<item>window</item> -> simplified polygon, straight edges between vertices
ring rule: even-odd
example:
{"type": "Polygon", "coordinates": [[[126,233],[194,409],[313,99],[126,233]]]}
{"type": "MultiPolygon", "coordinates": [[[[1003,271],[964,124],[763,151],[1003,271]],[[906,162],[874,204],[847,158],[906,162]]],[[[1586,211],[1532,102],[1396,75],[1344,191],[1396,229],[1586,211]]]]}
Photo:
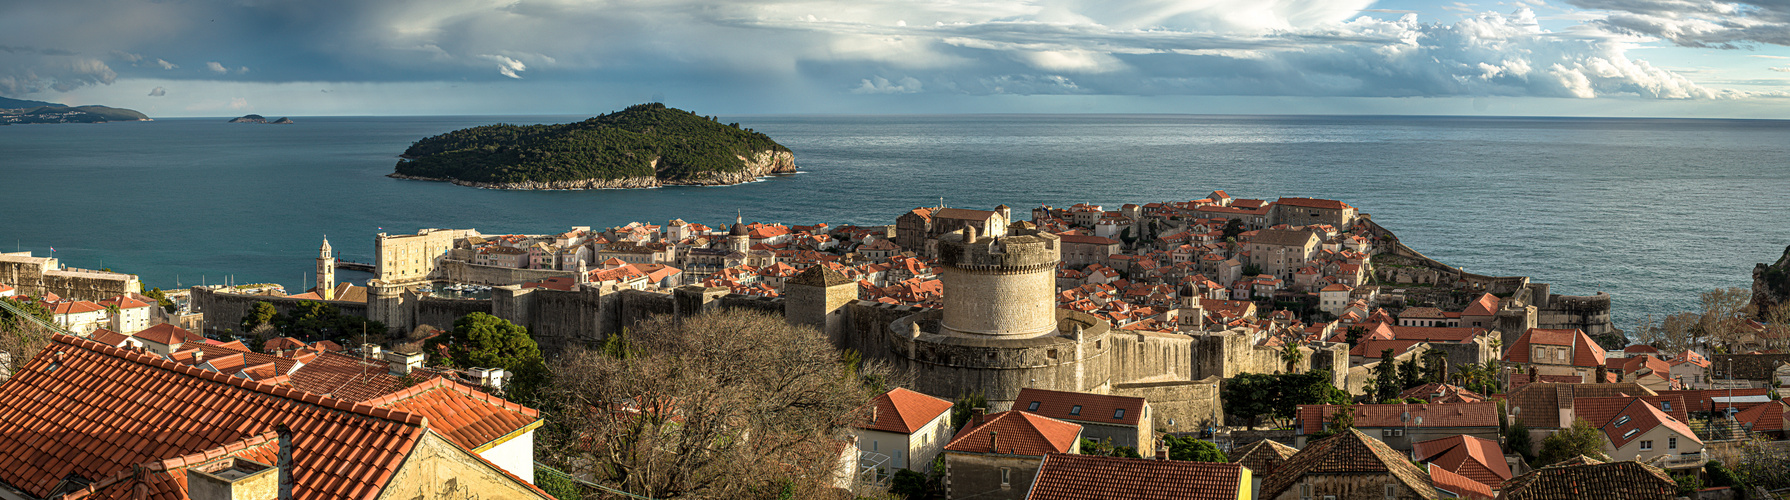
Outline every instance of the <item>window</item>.
{"type": "Polygon", "coordinates": [[[1382,429],[1382,436],[1385,437],[1390,437],[1392,434],[1392,429],[1382,429]]]}
{"type": "Polygon", "coordinates": [[[1032,401],[1028,406],[1027,411],[1031,411],[1035,412],[1039,409],[1041,402],[1039,401],[1032,401]]]}
{"type": "Polygon", "coordinates": [[[1309,500],[1312,498],[1311,485],[1309,484],[1300,484],[1299,486],[1300,496],[1301,500],[1309,500]]]}
{"type": "Polygon", "coordinates": [[[1620,418],[1615,422],[1614,426],[1620,426],[1630,421],[1630,417],[1625,415],[1620,418]]]}
{"type": "Polygon", "coordinates": [[[1671,411],[1672,409],[1671,405],[1669,401],[1660,402],[1664,411],[1671,411]]]}
{"type": "Polygon", "coordinates": [[[1388,484],[1384,486],[1385,498],[1389,500],[1396,500],[1398,491],[1396,485],[1388,484]]]}
{"type": "Polygon", "coordinates": [[[1560,349],[1556,351],[1556,355],[1557,359],[1565,360],[1566,356],[1566,349],[1560,349]]]}
{"type": "Polygon", "coordinates": [[[1081,411],[1082,405],[1074,405],[1068,414],[1073,415],[1079,415],[1081,411]]]}
{"type": "Polygon", "coordinates": [[[1650,440],[1644,440],[1640,442],[1640,451],[1649,451],[1653,449],[1653,442],[1650,440]]]}
{"type": "Polygon", "coordinates": [[[1668,440],[1668,449],[1677,449],[1677,437],[1670,437],[1668,440]]]}
{"type": "Polygon", "coordinates": [[[1625,439],[1630,437],[1639,432],[1639,429],[1631,429],[1624,433],[1622,437],[1625,439]]]}
{"type": "Polygon", "coordinates": [[[1011,469],[1007,467],[1000,468],[1001,487],[1008,487],[1011,485],[1010,476],[1011,469]]]}
{"type": "Polygon", "coordinates": [[[1116,419],[1124,419],[1125,409],[1116,409],[1113,418],[1116,419]]]}
{"type": "Polygon", "coordinates": [[[878,451],[879,451],[880,441],[873,441],[873,452],[878,451]]]}
{"type": "Polygon", "coordinates": [[[1404,429],[1400,428],[1402,429],[1393,429],[1394,436],[1397,437],[1402,437],[1404,434],[1404,429]]]}

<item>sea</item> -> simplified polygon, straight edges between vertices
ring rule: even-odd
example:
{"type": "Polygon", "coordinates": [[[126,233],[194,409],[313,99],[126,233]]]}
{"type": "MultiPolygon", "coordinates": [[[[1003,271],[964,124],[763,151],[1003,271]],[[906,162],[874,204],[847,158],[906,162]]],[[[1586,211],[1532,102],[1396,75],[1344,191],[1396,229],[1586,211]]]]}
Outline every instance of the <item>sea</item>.
{"type": "MultiPolygon", "coordinates": [[[[475,228],[486,233],[553,233],[575,226],[605,227],[677,218],[717,226],[735,219],[793,224],[890,224],[907,209],[939,205],[984,209],[1005,203],[1021,215],[1040,205],[1149,203],[1193,200],[1219,188],[1239,198],[1315,197],[1345,200],[1395,232],[1411,247],[1470,272],[1502,276],[1526,275],[1564,294],[1611,293],[1617,327],[1628,329],[1640,318],[1696,308],[1700,291],[1750,285],[1754,263],[1774,261],[1790,243],[1790,121],[1737,120],[1360,116],[1073,115],[721,116],[767,134],[794,151],[801,173],[736,186],[584,191],[504,191],[389,178],[400,152],[417,139],[474,125],[571,122],[584,116],[296,117],[293,125],[229,124],[225,118],[159,119],[151,122],[0,126],[0,249],[55,256],[68,266],[139,274],[147,286],[167,289],[201,284],[266,282],[307,289],[319,245],[326,236],[344,260],[370,262],[376,233],[413,233],[421,228],[475,228]]],[[[365,273],[341,273],[341,279],[365,280],[365,273]]]]}

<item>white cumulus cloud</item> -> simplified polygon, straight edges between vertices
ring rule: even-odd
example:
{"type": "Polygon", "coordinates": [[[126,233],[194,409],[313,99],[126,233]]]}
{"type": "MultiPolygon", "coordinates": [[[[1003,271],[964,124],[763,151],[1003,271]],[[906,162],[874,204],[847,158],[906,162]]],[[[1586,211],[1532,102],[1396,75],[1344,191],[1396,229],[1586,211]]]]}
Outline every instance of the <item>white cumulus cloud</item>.
{"type": "Polygon", "coordinates": [[[161,97],[166,95],[166,88],[158,86],[151,90],[148,94],[148,96],[155,97],[161,97]]]}
{"type": "Polygon", "coordinates": [[[221,63],[213,61],[214,62],[207,62],[206,65],[207,69],[215,73],[227,73],[229,70],[224,66],[221,63]]]}
{"type": "Polygon", "coordinates": [[[489,54],[478,56],[481,58],[498,62],[498,70],[501,75],[511,78],[517,79],[521,78],[518,73],[527,69],[524,63],[506,56],[489,54]]]}
{"type": "Polygon", "coordinates": [[[852,89],[852,93],[863,94],[896,94],[917,93],[923,91],[923,84],[918,80],[911,77],[903,77],[896,81],[892,81],[880,76],[876,76],[867,79],[863,79],[858,87],[852,89]]]}

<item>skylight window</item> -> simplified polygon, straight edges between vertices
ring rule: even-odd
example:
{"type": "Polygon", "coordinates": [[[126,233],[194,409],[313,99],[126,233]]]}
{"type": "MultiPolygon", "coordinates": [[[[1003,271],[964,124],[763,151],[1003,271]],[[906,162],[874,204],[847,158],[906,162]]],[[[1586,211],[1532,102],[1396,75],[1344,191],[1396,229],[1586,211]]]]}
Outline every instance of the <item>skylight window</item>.
{"type": "Polygon", "coordinates": [[[1125,409],[1116,409],[1113,418],[1116,419],[1120,419],[1124,418],[1125,409]]]}
{"type": "Polygon", "coordinates": [[[1624,439],[1628,438],[1639,432],[1639,429],[1631,429],[1623,434],[1624,439]]]}
{"type": "Polygon", "coordinates": [[[1032,401],[1028,406],[1028,411],[1032,411],[1034,412],[1038,410],[1040,406],[1040,401],[1032,401]]]}
{"type": "Polygon", "coordinates": [[[1619,418],[1614,424],[1616,426],[1620,426],[1625,424],[1630,421],[1630,417],[1625,415],[1619,418]]]}
{"type": "Polygon", "coordinates": [[[1072,415],[1079,415],[1081,411],[1082,405],[1074,405],[1069,413],[1072,415]]]}

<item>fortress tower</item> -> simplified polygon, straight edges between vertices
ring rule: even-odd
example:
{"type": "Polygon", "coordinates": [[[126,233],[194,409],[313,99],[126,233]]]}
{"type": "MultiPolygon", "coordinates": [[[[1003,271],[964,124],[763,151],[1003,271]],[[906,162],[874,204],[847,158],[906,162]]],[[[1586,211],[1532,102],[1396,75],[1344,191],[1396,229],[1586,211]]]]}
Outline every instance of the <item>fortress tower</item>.
{"type": "Polygon", "coordinates": [[[946,332],[959,335],[1025,338],[1054,334],[1057,329],[1055,290],[1055,273],[1061,250],[1058,236],[1037,231],[1006,237],[986,237],[978,234],[977,228],[971,225],[956,233],[939,237],[939,275],[943,285],[945,302],[942,325],[946,332]]]}
{"type": "Polygon", "coordinates": [[[334,300],[335,278],[335,263],[332,249],[326,236],[322,244],[316,266],[316,289],[319,296],[326,300],[334,300]]]}

